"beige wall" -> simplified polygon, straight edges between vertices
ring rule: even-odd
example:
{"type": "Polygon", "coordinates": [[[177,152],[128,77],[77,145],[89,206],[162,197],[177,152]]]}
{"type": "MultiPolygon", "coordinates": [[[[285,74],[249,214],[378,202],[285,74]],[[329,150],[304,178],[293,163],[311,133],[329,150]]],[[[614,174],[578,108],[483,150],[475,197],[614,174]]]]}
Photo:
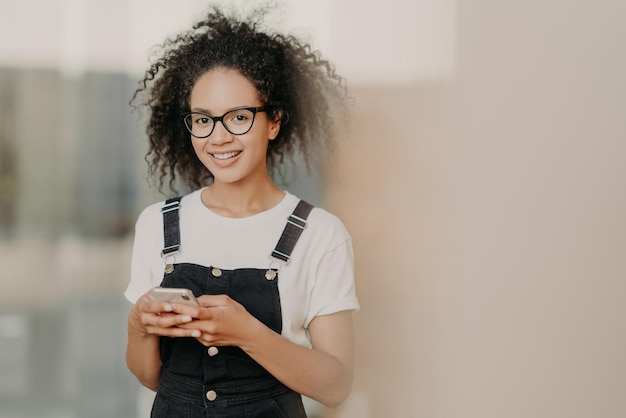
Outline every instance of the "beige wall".
{"type": "MultiPolygon", "coordinates": [[[[382,3],[369,0],[323,0],[332,30],[323,37],[348,73],[356,100],[351,141],[342,143],[335,168],[327,177],[327,207],[344,219],[354,238],[357,268],[357,288],[362,308],[356,315],[356,374],[353,394],[343,407],[326,415],[338,418],[617,418],[626,416],[626,302],[626,25],[626,3],[622,0],[573,1],[569,0],[394,0],[382,3]]],[[[3,271],[0,275],[2,307],[37,306],[105,294],[120,295],[125,285],[131,242],[81,242],[70,238],[53,247],[27,240],[0,244],[3,271]]],[[[44,30],[47,50],[63,65],[71,65],[75,54],[58,33],[44,30]]],[[[87,36],[71,37],[99,57],[104,55],[87,36]]],[[[107,34],[111,26],[106,19],[84,33],[107,34]]],[[[69,27],[69,35],[83,27],[71,6],[67,18],[81,27],[69,27]]],[[[23,25],[31,35],[44,25],[23,25]]],[[[54,13],[38,13],[54,23],[54,13]]],[[[141,22],[156,22],[140,12],[141,22]]],[[[86,22],[95,11],[87,7],[86,22]]],[[[38,154],[49,155],[49,145],[38,154]]],[[[160,25],[174,20],[170,14],[160,25]]]]}
{"type": "Polygon", "coordinates": [[[345,418],[431,418],[626,417],[626,301],[626,28],[622,23],[626,10],[623,2],[537,2],[472,1],[459,4],[455,77],[447,81],[396,86],[353,86],[356,103],[351,142],[343,142],[335,169],[328,177],[328,207],[344,219],[354,237],[357,265],[357,287],[362,307],[356,318],[357,366],[353,397],[340,409],[327,415],[345,418]]]}

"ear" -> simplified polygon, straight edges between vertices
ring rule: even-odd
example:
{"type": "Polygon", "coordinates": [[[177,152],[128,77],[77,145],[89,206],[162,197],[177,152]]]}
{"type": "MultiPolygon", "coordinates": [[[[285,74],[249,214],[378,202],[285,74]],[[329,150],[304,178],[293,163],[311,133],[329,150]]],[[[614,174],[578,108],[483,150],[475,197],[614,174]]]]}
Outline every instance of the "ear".
{"type": "Polygon", "coordinates": [[[283,115],[282,111],[277,111],[273,113],[273,118],[270,122],[269,133],[269,137],[268,135],[269,140],[274,140],[278,135],[280,131],[282,120],[283,115]]]}

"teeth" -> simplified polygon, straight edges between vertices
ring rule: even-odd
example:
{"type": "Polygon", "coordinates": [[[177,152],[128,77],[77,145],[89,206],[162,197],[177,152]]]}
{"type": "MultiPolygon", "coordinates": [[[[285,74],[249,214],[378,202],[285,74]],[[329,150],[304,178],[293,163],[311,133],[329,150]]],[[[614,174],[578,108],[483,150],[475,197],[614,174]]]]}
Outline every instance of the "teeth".
{"type": "Polygon", "coordinates": [[[238,151],[235,151],[231,152],[219,154],[216,153],[212,154],[216,159],[224,160],[230,158],[231,158],[239,154],[239,152],[238,151]]]}

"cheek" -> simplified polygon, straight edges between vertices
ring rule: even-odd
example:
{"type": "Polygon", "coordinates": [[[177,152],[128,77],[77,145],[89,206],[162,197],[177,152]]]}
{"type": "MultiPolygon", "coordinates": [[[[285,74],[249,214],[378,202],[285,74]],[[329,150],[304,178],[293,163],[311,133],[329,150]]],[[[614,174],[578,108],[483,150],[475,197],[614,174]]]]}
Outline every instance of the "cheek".
{"type": "Polygon", "coordinates": [[[197,155],[201,153],[202,151],[202,143],[198,141],[191,140],[191,145],[194,151],[197,155]]]}

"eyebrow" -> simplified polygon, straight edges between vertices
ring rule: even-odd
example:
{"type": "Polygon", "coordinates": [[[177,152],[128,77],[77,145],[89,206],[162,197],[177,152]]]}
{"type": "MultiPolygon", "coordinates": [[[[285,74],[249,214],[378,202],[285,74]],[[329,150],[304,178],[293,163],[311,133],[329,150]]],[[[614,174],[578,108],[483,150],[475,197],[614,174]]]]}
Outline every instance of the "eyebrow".
{"type": "MultiPolygon", "coordinates": [[[[229,112],[242,109],[259,107],[260,106],[250,105],[241,105],[243,106],[239,106],[232,108],[228,109],[223,113],[225,114],[229,112]]],[[[191,112],[195,112],[202,113],[209,115],[214,115],[209,110],[202,108],[196,107],[191,109],[191,112]]]]}

